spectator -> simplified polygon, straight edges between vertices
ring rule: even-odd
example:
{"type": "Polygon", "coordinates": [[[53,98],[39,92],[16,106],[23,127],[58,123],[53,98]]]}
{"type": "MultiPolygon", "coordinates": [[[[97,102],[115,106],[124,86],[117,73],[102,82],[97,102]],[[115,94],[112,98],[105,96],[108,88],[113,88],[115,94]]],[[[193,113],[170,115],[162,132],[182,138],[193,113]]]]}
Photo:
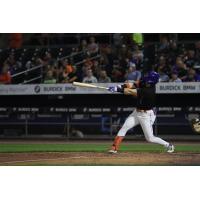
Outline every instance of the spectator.
{"type": "Polygon", "coordinates": [[[94,76],[99,77],[100,75],[100,73],[103,68],[100,67],[98,60],[94,60],[93,63],[93,70],[94,76]]]}
{"type": "Polygon", "coordinates": [[[134,42],[135,43],[138,45],[142,45],[144,40],[143,38],[143,34],[141,33],[133,33],[132,35],[132,39],[134,42]]]}
{"type": "Polygon", "coordinates": [[[68,75],[71,71],[71,69],[66,67],[67,66],[63,66],[60,68],[60,72],[58,76],[58,79],[60,83],[67,83],[68,81],[68,75]]]}
{"type": "Polygon", "coordinates": [[[9,70],[9,66],[6,64],[5,63],[1,71],[0,76],[0,84],[10,84],[11,82],[11,76],[9,70]]]}
{"type": "Polygon", "coordinates": [[[131,63],[135,63],[138,67],[140,67],[142,62],[143,62],[143,58],[144,56],[142,51],[138,49],[140,48],[136,45],[134,46],[134,50],[132,54],[132,59],[130,61],[131,63]]]}
{"type": "Polygon", "coordinates": [[[114,33],[113,36],[113,44],[114,42],[113,48],[113,52],[116,57],[118,56],[121,45],[122,47],[123,40],[123,36],[119,33],[114,33]]]}
{"type": "Polygon", "coordinates": [[[93,65],[93,63],[89,57],[87,57],[84,61],[84,66],[87,68],[92,69],[93,65]]]}
{"type": "Polygon", "coordinates": [[[100,72],[99,83],[110,83],[111,81],[110,77],[108,77],[106,72],[107,71],[103,70],[100,72]]]}
{"type": "Polygon", "coordinates": [[[177,44],[175,41],[170,41],[169,48],[169,52],[167,56],[168,56],[168,61],[170,64],[174,64],[172,63],[176,60],[177,54],[178,56],[179,50],[177,44]]]}
{"type": "Polygon", "coordinates": [[[45,78],[43,83],[46,84],[55,84],[56,82],[56,80],[53,75],[53,71],[52,70],[48,70],[48,71],[45,78]]]}
{"type": "Polygon", "coordinates": [[[64,69],[60,74],[61,76],[59,78],[59,82],[66,83],[73,83],[73,81],[77,81],[78,77],[77,72],[77,70],[75,66],[73,66],[70,70],[68,69],[64,69]]]}
{"type": "Polygon", "coordinates": [[[6,60],[6,63],[10,64],[8,65],[10,66],[14,66],[16,62],[15,59],[15,57],[13,53],[11,53],[6,60]]]}
{"type": "Polygon", "coordinates": [[[158,51],[160,53],[167,53],[168,52],[169,44],[168,40],[166,36],[161,36],[160,41],[160,45],[158,51]]]}
{"type": "Polygon", "coordinates": [[[74,81],[78,81],[79,77],[78,78],[77,70],[76,66],[73,66],[72,68],[72,72],[68,74],[68,79],[69,77],[68,82],[69,83],[73,83],[74,81]]]}
{"type": "Polygon", "coordinates": [[[165,73],[163,68],[159,68],[158,71],[160,78],[159,77],[159,82],[169,82],[169,76],[165,73]]]}
{"type": "Polygon", "coordinates": [[[86,75],[87,76],[83,78],[83,82],[86,83],[97,83],[98,82],[96,77],[94,77],[91,69],[89,69],[88,71],[87,69],[86,75]]]}
{"type": "Polygon", "coordinates": [[[186,59],[185,62],[187,66],[187,67],[192,68],[194,65],[196,61],[195,60],[195,51],[193,50],[189,50],[187,53],[186,59]]]}
{"type": "Polygon", "coordinates": [[[195,70],[191,68],[191,69],[188,70],[188,73],[186,77],[183,81],[186,82],[199,82],[200,81],[200,77],[198,74],[197,75],[195,70]]]}
{"type": "Polygon", "coordinates": [[[124,59],[128,58],[127,57],[128,49],[127,45],[123,44],[120,49],[120,51],[118,57],[119,60],[124,59]]]}
{"type": "Polygon", "coordinates": [[[178,82],[176,83],[181,82],[183,81],[179,78],[178,77],[178,73],[177,72],[173,72],[171,75],[170,83],[171,82],[178,82]]]}
{"type": "Polygon", "coordinates": [[[88,45],[86,40],[82,40],[81,42],[80,51],[82,51],[87,52],[88,48],[88,45]]]}
{"type": "Polygon", "coordinates": [[[187,72],[188,70],[186,66],[183,62],[181,57],[180,56],[176,58],[176,64],[173,66],[172,71],[176,71],[178,74],[178,75],[180,78],[182,80],[186,78],[187,72]]]}
{"type": "Polygon", "coordinates": [[[127,80],[131,80],[136,81],[140,80],[141,76],[141,72],[138,70],[136,70],[136,68],[135,64],[132,64],[129,68],[125,76],[126,81],[127,80]]]}
{"type": "Polygon", "coordinates": [[[166,64],[166,58],[164,56],[160,56],[159,59],[159,65],[158,63],[159,67],[164,68],[165,68],[166,64]]]}
{"type": "Polygon", "coordinates": [[[10,53],[10,54],[7,59],[6,58],[5,64],[8,65],[8,69],[11,75],[12,74],[19,71],[17,70],[19,69],[22,67],[22,63],[18,61],[15,60],[15,58],[14,53],[10,53]]]}
{"type": "Polygon", "coordinates": [[[98,53],[99,48],[97,43],[95,42],[95,38],[94,37],[90,37],[90,41],[87,48],[88,48],[88,50],[90,54],[94,54],[98,53]]]}
{"type": "Polygon", "coordinates": [[[54,60],[51,53],[47,51],[46,53],[45,51],[45,55],[43,59],[43,65],[53,65],[54,61],[54,60]]]}
{"type": "Polygon", "coordinates": [[[82,69],[82,77],[85,77],[87,75],[87,71],[90,70],[94,69],[93,68],[93,63],[89,57],[87,57],[84,61],[82,69]]]}
{"type": "Polygon", "coordinates": [[[166,58],[164,56],[160,56],[159,59],[158,63],[159,67],[165,68],[166,64],[166,58]]]}
{"type": "Polygon", "coordinates": [[[159,59],[159,60],[156,68],[158,72],[159,68],[161,70],[165,73],[168,74],[170,73],[170,69],[167,65],[166,62],[166,58],[164,56],[160,56],[159,59]]]}
{"type": "MultiPolygon", "coordinates": [[[[107,62],[106,60],[107,64],[107,66],[114,64],[113,63],[114,56],[113,53],[113,48],[111,46],[107,45],[104,49],[104,54],[106,58],[107,62]]],[[[103,53],[102,51],[101,54],[103,53]]]]}
{"type": "Polygon", "coordinates": [[[112,77],[111,78],[113,82],[123,82],[124,80],[123,73],[118,69],[120,68],[114,68],[112,71],[112,77]]]}
{"type": "Polygon", "coordinates": [[[73,72],[73,66],[71,64],[67,62],[65,66],[65,71],[69,74],[73,72]]]}
{"type": "Polygon", "coordinates": [[[113,35],[113,39],[114,45],[117,49],[118,48],[122,45],[123,39],[123,35],[122,37],[121,33],[114,33],[113,35]]]}
{"type": "MultiPolygon", "coordinates": [[[[113,63],[111,74],[112,74],[111,77],[112,77],[111,79],[115,82],[125,81],[124,80],[124,76],[126,68],[126,65],[122,65],[122,63],[120,63],[120,60],[114,60],[113,63]]],[[[110,70],[109,71],[110,73],[110,70]]]]}
{"type": "Polygon", "coordinates": [[[43,60],[41,58],[37,57],[35,59],[35,64],[36,66],[41,65],[43,64],[43,60]]]}
{"type": "MultiPolygon", "coordinates": [[[[99,66],[102,68],[104,68],[110,65],[108,63],[107,64],[104,57],[102,55],[99,59],[99,66]]],[[[111,66],[111,68],[112,68],[112,67],[111,66]]]]}

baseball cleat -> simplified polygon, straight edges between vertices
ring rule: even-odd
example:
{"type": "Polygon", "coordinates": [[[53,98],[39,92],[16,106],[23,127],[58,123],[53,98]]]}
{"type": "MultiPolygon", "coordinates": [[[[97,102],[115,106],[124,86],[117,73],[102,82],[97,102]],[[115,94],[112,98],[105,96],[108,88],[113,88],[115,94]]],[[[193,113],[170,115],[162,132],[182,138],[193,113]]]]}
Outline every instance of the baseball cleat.
{"type": "Polygon", "coordinates": [[[175,145],[169,144],[167,148],[167,152],[170,153],[174,152],[175,147],[173,146],[175,145]]]}
{"type": "Polygon", "coordinates": [[[114,150],[112,149],[107,152],[111,154],[116,154],[117,152],[117,150],[114,150]]]}

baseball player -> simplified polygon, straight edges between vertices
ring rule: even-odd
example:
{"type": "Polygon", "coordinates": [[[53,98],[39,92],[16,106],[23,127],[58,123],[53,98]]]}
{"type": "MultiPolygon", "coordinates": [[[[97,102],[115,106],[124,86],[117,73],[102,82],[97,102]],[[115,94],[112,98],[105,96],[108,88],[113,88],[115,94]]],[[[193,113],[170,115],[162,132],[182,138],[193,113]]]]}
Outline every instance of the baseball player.
{"type": "Polygon", "coordinates": [[[155,84],[158,82],[159,78],[159,74],[154,71],[149,71],[142,77],[140,83],[135,87],[136,84],[130,83],[125,83],[124,85],[120,85],[113,87],[109,87],[108,91],[114,92],[118,92],[122,93],[126,95],[131,95],[136,98],[136,109],[129,116],[126,120],[122,127],[119,131],[110,150],[109,149],[109,153],[117,153],[118,150],[121,142],[125,136],[128,130],[136,126],[137,125],[141,125],[145,137],[148,142],[150,142],[162,145],[165,147],[167,152],[170,153],[174,152],[174,146],[171,144],[158,137],[154,136],[153,132],[153,128],[152,126],[154,122],[156,117],[154,111],[153,113],[153,108],[155,105],[155,84]]]}

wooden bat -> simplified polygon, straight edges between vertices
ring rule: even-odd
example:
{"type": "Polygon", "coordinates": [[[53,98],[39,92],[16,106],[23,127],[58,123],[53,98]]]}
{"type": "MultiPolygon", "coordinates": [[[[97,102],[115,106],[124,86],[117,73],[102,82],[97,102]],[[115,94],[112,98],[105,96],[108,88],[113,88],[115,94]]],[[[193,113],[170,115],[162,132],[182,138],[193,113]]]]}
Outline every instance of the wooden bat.
{"type": "Polygon", "coordinates": [[[84,87],[91,88],[95,88],[99,89],[108,90],[108,88],[107,87],[99,86],[87,83],[75,82],[73,82],[73,85],[76,86],[84,87]]]}

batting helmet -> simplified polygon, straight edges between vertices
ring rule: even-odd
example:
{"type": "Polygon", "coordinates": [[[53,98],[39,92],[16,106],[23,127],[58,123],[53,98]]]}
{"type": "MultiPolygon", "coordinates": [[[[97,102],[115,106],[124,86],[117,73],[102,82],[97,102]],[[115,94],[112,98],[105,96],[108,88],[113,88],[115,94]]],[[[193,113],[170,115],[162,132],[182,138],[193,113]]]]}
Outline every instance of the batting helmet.
{"type": "Polygon", "coordinates": [[[154,85],[159,81],[159,74],[158,73],[154,71],[151,71],[147,73],[142,77],[141,81],[145,84],[154,85]]]}

